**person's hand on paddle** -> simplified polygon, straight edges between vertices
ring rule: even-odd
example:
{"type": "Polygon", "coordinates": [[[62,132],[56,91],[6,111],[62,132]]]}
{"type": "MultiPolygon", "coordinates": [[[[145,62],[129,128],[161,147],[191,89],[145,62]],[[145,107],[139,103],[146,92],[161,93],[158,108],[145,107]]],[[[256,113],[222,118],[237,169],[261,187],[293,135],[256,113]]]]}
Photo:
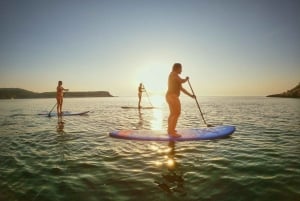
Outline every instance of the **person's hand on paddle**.
{"type": "Polygon", "coordinates": [[[64,89],[63,91],[63,95],[65,95],[68,91],[69,93],[69,89],[64,89]]]}
{"type": "MultiPolygon", "coordinates": [[[[194,99],[196,99],[196,96],[195,95],[188,92],[184,89],[183,88],[183,92],[189,96],[194,99]]],[[[189,81],[189,77],[187,75],[185,79],[184,78],[185,81],[183,82],[185,82],[189,81]]]]}

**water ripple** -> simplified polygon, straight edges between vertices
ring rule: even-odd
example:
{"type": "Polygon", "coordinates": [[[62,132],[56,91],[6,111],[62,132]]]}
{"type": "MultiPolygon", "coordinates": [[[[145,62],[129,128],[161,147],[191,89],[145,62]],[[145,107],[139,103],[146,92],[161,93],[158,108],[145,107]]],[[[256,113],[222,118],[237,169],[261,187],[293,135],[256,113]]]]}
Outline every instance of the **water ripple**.
{"type": "MultiPolygon", "coordinates": [[[[92,111],[86,116],[63,117],[64,125],[61,130],[58,126],[58,119],[38,116],[37,113],[53,106],[53,99],[43,99],[2,101],[0,107],[2,112],[0,118],[1,131],[0,140],[0,200],[139,200],[222,200],[297,200],[300,195],[300,163],[299,159],[300,151],[300,117],[299,100],[289,99],[271,99],[260,97],[201,97],[201,107],[208,123],[216,125],[223,124],[231,124],[236,126],[236,131],[231,137],[219,140],[175,143],[132,141],[113,139],[108,136],[109,131],[119,129],[165,129],[167,124],[168,109],[165,103],[159,109],[138,111],[121,109],[121,105],[136,105],[136,98],[117,98],[66,99],[64,108],[71,111],[92,111]]],[[[182,98],[182,113],[177,127],[200,127],[205,125],[193,100],[182,98]]]]}

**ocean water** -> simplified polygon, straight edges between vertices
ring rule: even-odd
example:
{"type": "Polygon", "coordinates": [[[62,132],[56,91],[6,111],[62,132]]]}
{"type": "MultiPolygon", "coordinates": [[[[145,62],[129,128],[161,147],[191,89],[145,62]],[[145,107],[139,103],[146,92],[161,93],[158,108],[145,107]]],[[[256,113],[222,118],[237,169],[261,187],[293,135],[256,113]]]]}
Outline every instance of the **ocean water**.
{"type": "MultiPolygon", "coordinates": [[[[151,103],[159,108],[150,110],[121,109],[121,106],[137,106],[137,97],[114,97],[110,98],[64,98],[64,110],[79,112],[89,110],[89,115],[64,117],[64,128],[58,128],[58,117],[37,116],[37,113],[50,110],[55,103],[55,99],[0,100],[0,200],[7,201],[70,201],[97,201],[101,200],[124,201],[138,200],[149,201],[171,200],[180,201],[190,200],[205,201],[300,201],[300,100],[258,97],[199,97],[200,106],[208,123],[215,125],[236,125],[236,131],[231,137],[223,139],[204,141],[176,142],[175,143],[134,141],[115,139],[108,136],[109,131],[120,129],[165,129],[168,115],[168,109],[163,97],[150,97],[151,103]]],[[[182,112],[178,124],[179,128],[205,127],[194,100],[182,96],[182,112]]],[[[144,98],[142,104],[149,107],[150,101],[144,98]]]]}

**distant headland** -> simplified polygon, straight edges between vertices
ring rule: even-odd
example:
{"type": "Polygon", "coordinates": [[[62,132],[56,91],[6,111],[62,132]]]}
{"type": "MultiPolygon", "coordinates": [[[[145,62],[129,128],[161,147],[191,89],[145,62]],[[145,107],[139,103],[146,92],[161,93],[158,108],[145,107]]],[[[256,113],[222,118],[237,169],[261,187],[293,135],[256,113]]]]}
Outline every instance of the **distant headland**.
{"type": "MultiPolygon", "coordinates": [[[[56,96],[56,92],[46,92],[38,93],[19,88],[0,88],[0,99],[22,99],[41,98],[55,98],[56,96]]],[[[67,92],[65,95],[65,97],[71,98],[84,97],[114,97],[107,91],[89,91],[85,92],[67,92]]]]}
{"type": "Polygon", "coordinates": [[[300,81],[299,84],[295,87],[285,92],[278,94],[269,95],[266,97],[275,97],[290,98],[300,98],[300,81]]]}

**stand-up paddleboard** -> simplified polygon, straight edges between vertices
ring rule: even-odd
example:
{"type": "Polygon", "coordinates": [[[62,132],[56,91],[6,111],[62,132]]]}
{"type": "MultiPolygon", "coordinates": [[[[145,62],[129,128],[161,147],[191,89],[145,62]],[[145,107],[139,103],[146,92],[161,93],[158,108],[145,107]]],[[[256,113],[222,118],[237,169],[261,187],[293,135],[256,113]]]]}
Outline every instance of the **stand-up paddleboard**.
{"type": "Polygon", "coordinates": [[[109,134],[111,137],[130,140],[156,141],[186,141],[205,140],[209,140],[227,137],[228,136],[232,134],[235,130],[234,126],[223,125],[221,126],[203,128],[183,129],[177,129],[177,133],[181,135],[181,137],[175,138],[170,136],[165,132],[167,131],[157,130],[119,130],[110,132],[109,134]]]}
{"type": "Polygon", "coordinates": [[[120,108],[125,109],[154,109],[156,108],[152,106],[146,107],[140,107],[140,108],[132,106],[123,106],[120,108]]]}
{"type": "MultiPolygon", "coordinates": [[[[89,111],[80,112],[74,113],[68,111],[64,111],[61,116],[71,116],[80,115],[84,115],[88,113],[89,111]]],[[[44,112],[42,113],[37,114],[39,115],[44,116],[48,116],[54,117],[52,116],[57,116],[57,113],[55,112],[50,113],[50,116],[49,113],[50,112],[44,112]]]]}

